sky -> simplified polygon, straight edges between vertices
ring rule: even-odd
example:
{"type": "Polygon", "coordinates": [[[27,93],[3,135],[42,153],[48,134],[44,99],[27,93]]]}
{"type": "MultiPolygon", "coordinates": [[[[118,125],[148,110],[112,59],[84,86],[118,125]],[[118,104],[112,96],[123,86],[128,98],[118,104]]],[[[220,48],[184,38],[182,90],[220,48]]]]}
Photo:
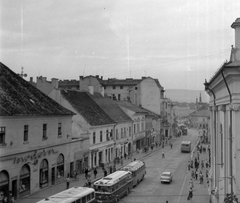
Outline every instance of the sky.
{"type": "Polygon", "coordinates": [[[0,61],[16,73],[20,73],[23,66],[23,72],[27,74],[26,81],[32,76],[35,82],[37,76],[45,76],[49,81],[51,78],[79,80],[79,76],[98,75],[103,76],[103,79],[114,78],[121,79],[130,78],[139,79],[146,76],[158,79],[161,85],[166,89],[179,89],[204,90],[204,84],[205,79],[209,80],[220,66],[230,57],[231,45],[235,44],[234,30],[230,26],[240,15],[240,0],[109,0],[17,0],[0,0],[0,61]]]}

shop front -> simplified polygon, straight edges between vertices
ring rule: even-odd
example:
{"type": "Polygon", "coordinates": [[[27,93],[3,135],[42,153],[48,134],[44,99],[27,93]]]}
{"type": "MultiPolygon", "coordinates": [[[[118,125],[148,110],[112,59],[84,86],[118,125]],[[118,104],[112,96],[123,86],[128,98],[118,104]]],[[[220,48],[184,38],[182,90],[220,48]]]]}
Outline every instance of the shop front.
{"type": "Polygon", "coordinates": [[[0,163],[2,167],[7,169],[0,171],[0,193],[4,195],[11,191],[15,199],[23,198],[28,195],[50,186],[56,184],[56,182],[60,182],[64,181],[67,173],[67,166],[68,162],[66,162],[68,155],[63,153],[58,153],[61,151],[66,152],[64,147],[58,146],[60,147],[49,148],[37,150],[26,152],[0,158],[0,163]]]}

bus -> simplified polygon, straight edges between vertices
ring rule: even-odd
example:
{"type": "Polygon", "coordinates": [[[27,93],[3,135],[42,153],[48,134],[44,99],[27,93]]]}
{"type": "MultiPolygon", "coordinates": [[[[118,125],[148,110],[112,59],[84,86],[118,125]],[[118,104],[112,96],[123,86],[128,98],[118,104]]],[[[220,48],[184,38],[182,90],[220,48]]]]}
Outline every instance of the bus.
{"type": "Polygon", "coordinates": [[[89,203],[96,202],[95,197],[95,193],[94,189],[85,187],[72,187],[72,188],[65,190],[49,197],[37,202],[38,203],[89,203]]]}
{"type": "Polygon", "coordinates": [[[191,152],[191,141],[182,141],[181,146],[181,152],[191,152]]]}
{"type": "Polygon", "coordinates": [[[141,181],[143,180],[146,174],[146,169],[145,162],[144,162],[140,160],[135,160],[137,161],[134,161],[125,166],[118,170],[130,171],[132,173],[133,181],[133,186],[137,186],[140,182],[141,181]]]}
{"type": "Polygon", "coordinates": [[[96,197],[96,202],[103,203],[114,203],[116,202],[125,195],[129,194],[133,186],[132,172],[128,171],[115,171],[115,172],[94,182],[93,187],[95,191],[96,197]]]}

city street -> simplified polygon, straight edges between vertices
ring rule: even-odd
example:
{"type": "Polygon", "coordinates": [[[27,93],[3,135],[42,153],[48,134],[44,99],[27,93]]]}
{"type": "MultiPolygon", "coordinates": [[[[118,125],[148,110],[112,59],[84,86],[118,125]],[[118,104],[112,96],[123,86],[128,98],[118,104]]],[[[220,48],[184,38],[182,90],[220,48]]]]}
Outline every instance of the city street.
{"type": "MultiPolygon", "coordinates": [[[[181,153],[180,148],[181,142],[185,140],[190,140],[192,143],[192,149],[194,148],[198,140],[198,133],[196,129],[188,129],[188,136],[182,136],[178,138],[173,138],[172,142],[173,146],[172,150],[168,145],[163,148],[154,148],[153,152],[145,153],[141,153],[135,154],[133,158],[140,159],[144,160],[146,164],[147,168],[147,174],[144,179],[137,187],[133,188],[130,194],[126,197],[120,200],[119,202],[126,203],[133,203],[137,202],[148,203],[166,203],[168,200],[168,203],[186,203],[188,194],[190,173],[187,169],[187,163],[191,156],[191,153],[181,153]],[[160,184],[160,176],[163,171],[171,171],[173,174],[173,181],[169,184],[160,184]],[[165,158],[162,158],[162,150],[165,154],[165,158]]],[[[61,191],[65,189],[67,183],[63,182],[63,183],[53,186],[47,189],[34,194],[23,199],[16,201],[22,203],[29,203],[36,202],[44,198],[54,194],[61,191]]],[[[193,193],[194,195],[193,199],[189,202],[201,203],[204,202],[208,202],[209,198],[207,188],[204,184],[202,185],[198,184],[195,180],[195,185],[193,193]]],[[[72,180],[70,186],[82,186],[86,181],[83,173],[77,181],[72,180]]],[[[103,176],[102,172],[99,168],[98,172],[97,179],[103,176]]],[[[124,165],[128,164],[132,160],[124,160],[124,165]]],[[[201,154],[205,158],[208,156],[205,154],[201,154]]],[[[118,163],[117,168],[119,168],[122,166],[118,163]]],[[[196,153],[194,153],[193,156],[194,157],[196,153]]]]}
{"type": "MultiPolygon", "coordinates": [[[[145,158],[145,162],[147,167],[147,174],[144,180],[135,188],[132,191],[129,195],[119,202],[126,203],[132,203],[137,202],[148,203],[166,203],[168,200],[168,203],[184,203],[188,202],[187,200],[189,185],[190,172],[188,172],[187,167],[188,160],[190,159],[190,154],[186,153],[180,153],[180,147],[181,141],[186,140],[192,141],[192,149],[193,149],[198,139],[198,132],[194,129],[190,129],[187,136],[183,136],[173,141],[173,146],[172,150],[169,146],[167,146],[156,153],[152,155],[145,158]],[[169,184],[160,184],[160,176],[163,171],[169,171],[173,173],[173,181],[169,184]],[[165,158],[162,158],[162,150],[165,152],[165,158]]],[[[200,203],[204,202],[208,202],[209,197],[208,192],[206,185],[202,184],[203,185],[198,184],[199,181],[195,181],[195,185],[193,193],[194,197],[190,202],[200,203]]]]}

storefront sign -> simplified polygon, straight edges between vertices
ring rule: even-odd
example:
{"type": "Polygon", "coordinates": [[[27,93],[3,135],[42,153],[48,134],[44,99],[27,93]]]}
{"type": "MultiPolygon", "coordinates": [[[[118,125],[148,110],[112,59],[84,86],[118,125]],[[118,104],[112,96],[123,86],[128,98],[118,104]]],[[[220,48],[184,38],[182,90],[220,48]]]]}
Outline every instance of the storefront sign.
{"type": "Polygon", "coordinates": [[[35,160],[45,156],[53,154],[58,153],[58,151],[56,151],[53,149],[44,149],[40,151],[35,150],[33,154],[32,155],[28,155],[20,157],[15,157],[13,163],[13,164],[17,164],[21,162],[26,162],[30,160],[35,160]]]}

